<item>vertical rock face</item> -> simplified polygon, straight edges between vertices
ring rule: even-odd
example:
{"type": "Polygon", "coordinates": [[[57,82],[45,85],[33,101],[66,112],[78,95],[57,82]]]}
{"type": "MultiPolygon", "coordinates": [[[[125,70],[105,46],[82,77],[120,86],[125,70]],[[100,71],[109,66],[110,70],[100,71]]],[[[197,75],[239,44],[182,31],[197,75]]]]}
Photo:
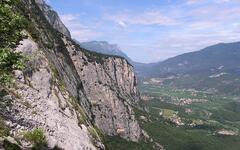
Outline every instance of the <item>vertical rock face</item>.
{"type": "Polygon", "coordinates": [[[44,15],[48,21],[53,27],[54,28],[66,36],[70,38],[71,36],[70,32],[69,31],[64,24],[63,24],[58,15],[51,7],[44,2],[44,0],[35,0],[39,7],[42,11],[44,15]]]}
{"type": "Polygon", "coordinates": [[[72,42],[65,38],[64,40],[79,76],[83,83],[83,90],[91,104],[91,110],[93,114],[93,118],[98,127],[104,131],[108,135],[119,135],[124,138],[134,141],[138,141],[141,131],[137,121],[136,120],[134,115],[133,106],[139,101],[139,96],[136,85],[136,78],[134,73],[133,68],[126,60],[122,58],[112,57],[91,53],[80,48],[72,42]]]}

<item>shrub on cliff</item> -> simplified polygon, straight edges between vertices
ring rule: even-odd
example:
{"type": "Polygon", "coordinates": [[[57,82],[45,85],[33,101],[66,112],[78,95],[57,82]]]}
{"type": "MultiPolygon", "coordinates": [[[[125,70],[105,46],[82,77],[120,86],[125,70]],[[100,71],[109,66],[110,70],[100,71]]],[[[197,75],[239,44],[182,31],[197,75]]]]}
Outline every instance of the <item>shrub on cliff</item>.
{"type": "Polygon", "coordinates": [[[3,119],[1,117],[0,119],[0,137],[8,136],[9,134],[9,129],[6,125],[3,119]]]}
{"type": "Polygon", "coordinates": [[[14,11],[14,8],[15,4],[19,1],[15,0],[10,0],[12,1],[6,0],[1,0],[0,7],[0,15],[1,13],[0,22],[0,85],[3,85],[10,82],[12,78],[12,71],[16,69],[23,69],[24,65],[24,57],[22,54],[14,52],[13,50],[21,39],[23,38],[23,36],[20,32],[24,29],[25,23],[24,19],[18,14],[14,11]]]}
{"type": "Polygon", "coordinates": [[[33,144],[33,149],[38,150],[43,148],[47,146],[46,135],[45,137],[44,133],[42,129],[33,129],[35,130],[29,131],[24,133],[24,137],[25,139],[33,144]]]}

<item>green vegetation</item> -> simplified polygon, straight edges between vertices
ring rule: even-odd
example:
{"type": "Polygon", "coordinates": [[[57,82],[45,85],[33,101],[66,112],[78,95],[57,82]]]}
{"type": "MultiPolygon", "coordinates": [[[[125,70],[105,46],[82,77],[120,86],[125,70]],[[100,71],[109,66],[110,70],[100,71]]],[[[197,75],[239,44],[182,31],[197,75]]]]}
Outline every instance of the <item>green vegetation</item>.
{"type": "Polygon", "coordinates": [[[17,144],[13,143],[12,143],[6,139],[3,141],[3,146],[5,150],[21,150],[21,149],[17,144]]]}
{"type": "Polygon", "coordinates": [[[160,142],[166,149],[171,150],[191,150],[195,149],[200,150],[224,150],[226,149],[231,150],[235,150],[239,149],[240,141],[239,143],[240,138],[238,136],[228,137],[220,137],[212,135],[212,134],[205,130],[197,129],[188,129],[174,126],[163,121],[154,120],[153,122],[144,124],[143,127],[152,137],[155,140],[160,142]]]}
{"type": "Polygon", "coordinates": [[[239,95],[240,91],[238,90],[240,89],[239,84],[240,86],[239,74],[230,72],[229,73],[219,77],[215,78],[210,78],[209,76],[213,75],[211,74],[195,74],[187,76],[181,76],[178,78],[172,80],[168,80],[163,83],[165,85],[167,85],[173,87],[184,88],[201,90],[202,91],[206,91],[210,93],[214,93],[224,95],[224,94],[233,95],[239,95]]]}
{"type": "MultiPolygon", "coordinates": [[[[148,85],[141,85],[140,89],[143,94],[151,98],[149,101],[143,101],[140,105],[148,108],[149,112],[147,113],[140,110],[135,110],[138,119],[141,127],[150,135],[154,142],[157,142],[163,145],[165,149],[170,150],[227,150],[238,150],[240,146],[240,138],[239,134],[240,128],[240,113],[239,109],[240,107],[240,97],[236,96],[218,95],[213,95],[205,92],[197,91],[189,91],[181,89],[172,88],[168,86],[148,85]],[[167,119],[177,113],[177,114],[185,125],[178,126],[167,119]],[[198,102],[193,102],[192,103],[180,105],[179,100],[192,100],[205,99],[208,101],[198,102]],[[222,129],[234,132],[238,134],[230,136],[217,134],[222,129]],[[141,120],[141,115],[148,119],[145,120],[141,120]],[[160,116],[159,112],[162,112],[162,116],[160,116]],[[192,126],[189,124],[195,124],[192,126]]],[[[107,142],[112,149],[128,149],[129,147],[132,149],[153,149],[153,143],[147,143],[141,142],[139,143],[129,142],[116,137],[108,137],[109,139],[107,142]]]]}
{"type": "Polygon", "coordinates": [[[179,89],[174,88],[167,86],[150,85],[146,85],[142,84],[141,83],[140,88],[142,92],[142,93],[150,95],[157,98],[164,98],[164,101],[169,100],[171,100],[171,97],[175,97],[180,99],[181,98],[189,98],[194,99],[192,98],[198,99],[202,99],[207,98],[205,97],[211,98],[212,95],[207,93],[194,91],[190,91],[179,89]]]}
{"type": "Polygon", "coordinates": [[[175,112],[177,111],[175,111],[168,109],[161,109],[162,114],[164,118],[169,118],[178,113],[175,112]]]}
{"type": "Polygon", "coordinates": [[[14,48],[17,44],[23,37],[23,36],[21,33],[25,25],[24,19],[20,15],[13,11],[13,10],[14,5],[19,1],[15,0],[10,0],[12,1],[6,0],[2,0],[0,6],[0,15],[1,13],[0,22],[0,34],[1,32],[0,40],[0,44],[1,48],[14,48]]]}
{"type": "Polygon", "coordinates": [[[24,68],[24,62],[25,60],[23,55],[19,53],[13,52],[13,49],[17,44],[23,37],[21,33],[24,27],[24,20],[19,14],[15,13],[12,6],[18,2],[16,0],[10,1],[6,0],[2,0],[0,6],[0,15],[1,13],[0,22],[0,73],[0,85],[4,85],[12,81],[12,71],[16,69],[20,69],[20,70],[24,68]]]}
{"type": "Polygon", "coordinates": [[[98,140],[101,141],[101,136],[102,134],[99,129],[98,131],[96,127],[96,129],[93,127],[89,126],[88,129],[89,134],[90,133],[93,138],[98,140]]]}
{"type": "Polygon", "coordinates": [[[12,71],[17,69],[21,69],[20,70],[24,68],[24,60],[25,60],[23,55],[19,53],[14,52],[9,49],[0,48],[0,80],[0,84],[3,85],[11,82],[12,78],[12,71]]]}
{"type": "Polygon", "coordinates": [[[5,137],[9,135],[10,134],[9,131],[10,131],[8,127],[6,125],[3,119],[1,117],[0,120],[0,137],[4,137],[5,135],[5,137]]]}
{"type": "Polygon", "coordinates": [[[153,143],[149,143],[142,141],[141,141],[138,143],[125,140],[119,137],[106,137],[105,143],[103,144],[107,145],[108,149],[111,150],[151,150],[153,145],[153,143]]]}
{"type": "Polygon", "coordinates": [[[35,129],[31,131],[29,131],[24,133],[24,138],[29,141],[33,144],[33,149],[35,150],[39,150],[47,146],[46,135],[45,137],[44,133],[42,129],[35,129]]]}
{"type": "Polygon", "coordinates": [[[70,102],[74,109],[75,110],[78,112],[77,115],[78,121],[78,125],[81,126],[83,124],[87,124],[88,119],[86,114],[84,110],[80,105],[76,97],[71,97],[70,102]]]}
{"type": "Polygon", "coordinates": [[[236,96],[218,95],[214,95],[198,91],[189,91],[181,89],[172,88],[168,86],[148,85],[140,85],[140,91],[151,98],[151,100],[142,102],[141,106],[145,106],[150,109],[148,114],[137,110],[138,118],[142,115],[150,119],[152,121],[144,122],[139,119],[142,127],[154,140],[162,144],[166,149],[173,150],[190,150],[194,149],[198,150],[226,150],[224,149],[233,150],[237,150],[240,146],[240,136],[238,135],[231,136],[219,135],[216,132],[222,129],[239,133],[240,127],[239,117],[240,115],[240,98],[236,96]],[[185,125],[179,127],[166,120],[164,116],[172,116],[176,111],[178,115],[185,124],[185,125]],[[198,102],[192,101],[189,103],[181,105],[178,101],[183,100],[198,100],[200,99],[206,99],[207,101],[198,102]],[[163,117],[162,119],[158,112],[162,112],[163,117]],[[192,126],[186,125],[191,123],[196,125],[191,127],[192,126]],[[185,110],[191,110],[188,112],[185,110]]]}

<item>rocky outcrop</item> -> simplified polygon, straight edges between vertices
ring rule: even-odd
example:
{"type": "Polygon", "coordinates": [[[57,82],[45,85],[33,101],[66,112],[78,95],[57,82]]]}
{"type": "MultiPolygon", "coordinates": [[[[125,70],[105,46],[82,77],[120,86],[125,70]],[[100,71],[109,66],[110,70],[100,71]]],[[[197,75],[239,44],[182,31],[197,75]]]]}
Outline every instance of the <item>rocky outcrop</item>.
{"type": "Polygon", "coordinates": [[[45,0],[35,0],[39,7],[42,11],[44,15],[48,21],[53,27],[54,28],[66,36],[70,38],[71,36],[70,32],[69,31],[60,19],[57,13],[48,5],[43,1],[45,0]]]}
{"type": "Polygon", "coordinates": [[[83,85],[83,90],[91,104],[91,110],[94,116],[93,118],[92,118],[99,128],[103,130],[107,135],[119,135],[124,138],[134,141],[138,141],[140,137],[141,131],[137,121],[136,120],[134,115],[133,106],[138,102],[139,98],[139,94],[137,88],[136,78],[134,73],[133,68],[125,59],[117,57],[110,57],[105,55],[101,55],[96,53],[92,53],[81,48],[73,42],[64,37],[65,46],[66,45],[74,64],[79,76],[82,81],[83,85]]]}
{"type": "MultiPolygon", "coordinates": [[[[31,58],[24,72],[15,70],[16,80],[16,87],[10,88],[9,90],[12,94],[5,97],[7,109],[5,105],[1,105],[1,116],[5,118],[7,125],[11,128],[11,132],[14,137],[21,140],[22,133],[28,130],[31,130],[35,128],[40,128],[44,130],[47,137],[48,145],[51,149],[55,146],[68,150],[69,149],[75,150],[84,149],[97,149],[92,143],[92,138],[88,131],[91,127],[84,125],[83,121],[79,119],[84,117],[82,112],[78,110],[74,104],[73,100],[67,90],[63,88],[60,81],[56,78],[50,63],[45,56],[39,49],[38,45],[30,38],[22,40],[21,44],[16,51],[21,52],[31,58]]],[[[29,143],[23,142],[22,147],[26,148],[30,146],[29,143]]]]}

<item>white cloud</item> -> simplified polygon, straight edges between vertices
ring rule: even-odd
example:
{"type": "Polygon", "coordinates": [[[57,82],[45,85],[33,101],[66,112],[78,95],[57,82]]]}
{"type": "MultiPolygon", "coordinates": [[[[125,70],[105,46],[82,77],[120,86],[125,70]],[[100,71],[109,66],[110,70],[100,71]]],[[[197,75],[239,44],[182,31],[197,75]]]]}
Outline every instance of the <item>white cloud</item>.
{"type": "Polygon", "coordinates": [[[220,28],[217,32],[201,33],[194,33],[189,29],[178,32],[172,32],[167,35],[163,38],[161,38],[150,44],[153,46],[148,48],[157,50],[155,55],[158,55],[161,60],[164,59],[178,55],[184,53],[199,50],[208,46],[224,42],[224,43],[238,41],[240,40],[240,34],[231,30],[232,29],[224,29],[220,30],[220,28]]]}
{"type": "Polygon", "coordinates": [[[188,24],[188,27],[192,30],[200,30],[204,29],[204,30],[215,27],[219,24],[218,23],[209,21],[200,21],[196,22],[193,22],[188,24]]]}
{"type": "Polygon", "coordinates": [[[68,23],[72,21],[76,21],[78,19],[79,15],[80,14],[63,14],[65,15],[60,15],[61,19],[64,23],[68,23]]]}
{"type": "Polygon", "coordinates": [[[72,37],[73,37],[79,41],[81,42],[90,41],[96,39],[96,37],[103,35],[100,33],[98,33],[94,31],[87,29],[82,29],[80,30],[72,31],[72,37]]]}
{"type": "Polygon", "coordinates": [[[188,5],[190,5],[198,3],[204,0],[187,0],[186,3],[188,5]]]}
{"type": "Polygon", "coordinates": [[[121,27],[126,27],[128,25],[126,23],[120,20],[117,22],[121,27]]]}
{"type": "Polygon", "coordinates": [[[230,2],[235,0],[215,0],[216,3],[225,3],[230,2]]]}
{"type": "Polygon", "coordinates": [[[73,38],[78,40],[82,42],[85,41],[93,40],[102,35],[102,33],[95,31],[97,30],[92,29],[93,26],[90,27],[85,25],[81,23],[80,16],[80,14],[63,14],[65,15],[60,15],[60,17],[63,22],[70,31],[73,38]]]}
{"type": "Polygon", "coordinates": [[[172,25],[177,24],[177,21],[164,15],[159,11],[155,11],[151,10],[153,11],[146,11],[142,13],[143,12],[122,12],[114,15],[106,14],[104,15],[104,19],[107,20],[113,21],[121,26],[126,27],[127,24],[140,25],[172,25]]]}
{"type": "Polygon", "coordinates": [[[192,5],[204,3],[212,3],[219,4],[223,3],[236,2],[240,2],[240,0],[186,0],[186,4],[188,5],[192,5]]]}

